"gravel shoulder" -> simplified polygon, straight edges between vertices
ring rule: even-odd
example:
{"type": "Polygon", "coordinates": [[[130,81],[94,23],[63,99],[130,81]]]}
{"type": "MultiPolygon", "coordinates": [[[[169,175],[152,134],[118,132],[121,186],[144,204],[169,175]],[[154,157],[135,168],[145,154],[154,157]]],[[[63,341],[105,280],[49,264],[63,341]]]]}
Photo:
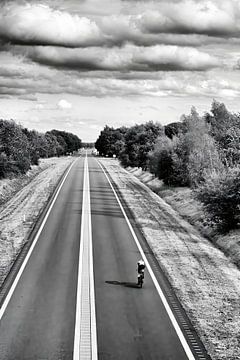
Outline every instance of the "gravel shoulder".
{"type": "Polygon", "coordinates": [[[37,219],[55,188],[61,176],[66,169],[75,159],[71,157],[64,157],[60,158],[41,159],[40,165],[33,167],[26,175],[12,179],[5,179],[0,181],[0,269],[0,285],[2,284],[12,265],[16,257],[28,238],[29,234],[37,219]]]}
{"type": "Polygon", "coordinates": [[[217,248],[208,240],[201,235],[199,231],[187,222],[167,203],[128,171],[119,166],[118,160],[113,159],[100,159],[101,163],[105,166],[121,192],[126,202],[132,211],[138,224],[141,228],[146,238],[161,266],[164,270],[175,291],[212,358],[216,360],[236,360],[240,358],[240,337],[239,333],[240,323],[239,311],[240,295],[240,271],[222,251],[217,248]]]}

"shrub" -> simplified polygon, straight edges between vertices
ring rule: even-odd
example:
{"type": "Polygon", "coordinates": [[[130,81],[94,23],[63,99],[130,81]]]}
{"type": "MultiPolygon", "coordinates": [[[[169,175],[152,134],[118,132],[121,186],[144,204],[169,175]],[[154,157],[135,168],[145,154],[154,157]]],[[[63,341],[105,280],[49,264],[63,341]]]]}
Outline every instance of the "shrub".
{"type": "Polygon", "coordinates": [[[201,184],[195,192],[197,197],[203,204],[208,217],[212,224],[216,224],[218,229],[222,232],[226,232],[237,227],[240,220],[240,170],[239,166],[234,168],[228,168],[221,172],[213,172],[208,176],[205,175],[205,182],[201,184]]]}

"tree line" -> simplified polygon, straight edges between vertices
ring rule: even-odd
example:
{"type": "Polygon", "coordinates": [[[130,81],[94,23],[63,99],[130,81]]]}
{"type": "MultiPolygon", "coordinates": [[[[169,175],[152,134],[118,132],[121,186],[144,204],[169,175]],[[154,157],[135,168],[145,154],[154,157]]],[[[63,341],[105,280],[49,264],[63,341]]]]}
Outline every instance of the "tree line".
{"type": "Polygon", "coordinates": [[[76,135],[64,131],[52,130],[45,133],[40,133],[34,130],[29,130],[23,127],[12,120],[0,120],[0,179],[13,176],[13,175],[24,174],[31,168],[31,165],[38,165],[40,158],[45,158],[70,154],[78,150],[81,146],[81,140],[76,135]]]}
{"type": "Polygon", "coordinates": [[[238,227],[240,219],[240,114],[232,113],[228,111],[225,105],[214,100],[210,110],[201,117],[193,106],[189,115],[183,115],[180,121],[163,126],[159,123],[148,122],[144,124],[127,127],[114,128],[106,126],[100,134],[95,145],[101,156],[117,156],[123,166],[139,167],[144,170],[148,170],[169,186],[188,186],[192,188],[196,197],[202,202],[210,224],[222,232],[238,227]]]}

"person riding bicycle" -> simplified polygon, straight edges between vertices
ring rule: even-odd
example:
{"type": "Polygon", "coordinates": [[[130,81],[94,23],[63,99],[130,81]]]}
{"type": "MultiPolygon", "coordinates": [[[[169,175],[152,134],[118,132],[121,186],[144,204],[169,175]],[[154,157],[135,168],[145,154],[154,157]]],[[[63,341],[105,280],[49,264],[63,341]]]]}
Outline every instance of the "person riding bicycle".
{"type": "Polygon", "coordinates": [[[137,263],[137,270],[139,275],[141,274],[144,279],[144,274],[145,264],[143,260],[139,260],[137,263]]]}

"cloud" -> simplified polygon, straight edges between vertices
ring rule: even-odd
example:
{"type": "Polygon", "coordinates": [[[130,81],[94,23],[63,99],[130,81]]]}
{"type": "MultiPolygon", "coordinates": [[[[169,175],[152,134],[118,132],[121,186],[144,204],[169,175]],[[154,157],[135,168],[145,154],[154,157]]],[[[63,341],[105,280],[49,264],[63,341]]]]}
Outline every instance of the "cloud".
{"type": "Polygon", "coordinates": [[[0,94],[2,95],[6,95],[6,96],[10,95],[11,96],[16,96],[23,95],[27,92],[23,89],[14,88],[10,88],[5,86],[1,86],[0,84],[0,94]]]}
{"type": "MultiPolygon", "coordinates": [[[[237,35],[239,30],[240,7],[235,1],[168,1],[114,1],[113,12],[108,9],[94,13],[95,0],[77,2],[72,0],[67,1],[43,1],[46,5],[40,5],[36,0],[31,0],[31,5],[18,1],[7,2],[0,10],[0,37],[11,42],[2,47],[0,53],[0,94],[13,97],[29,99],[37,94],[64,94],[57,97],[63,100],[68,94],[104,97],[109,96],[149,95],[154,96],[184,96],[188,94],[207,94],[212,97],[219,88],[209,85],[204,89],[196,79],[196,72],[201,72],[208,79],[208,72],[240,68],[236,61],[239,57],[237,50],[240,40],[236,38],[226,40],[228,36],[237,35]],[[91,8],[91,15],[86,11],[91,8]],[[174,81],[175,77],[181,79],[174,81]],[[84,12],[78,12],[84,8],[84,12]]],[[[236,94],[239,89],[225,88],[219,85],[225,94],[236,94]]],[[[111,0],[103,0],[105,5],[111,0]]]]}
{"type": "Polygon", "coordinates": [[[239,16],[239,7],[235,6],[233,2],[227,5],[227,2],[217,3],[206,1],[196,2],[187,0],[180,3],[172,4],[170,3],[162,7],[161,11],[156,11],[150,10],[141,16],[140,25],[143,31],[146,31],[152,33],[165,33],[188,34],[199,34],[217,37],[231,37],[240,35],[240,28],[238,24],[239,16]]]}
{"type": "Polygon", "coordinates": [[[75,47],[99,45],[103,43],[101,32],[96,23],[88,18],[70,14],[62,11],[52,9],[46,5],[34,4],[32,5],[28,4],[26,5],[15,5],[3,6],[0,15],[0,38],[13,44],[38,45],[51,45],[71,47],[75,47]]]}
{"type": "Polygon", "coordinates": [[[121,48],[100,48],[76,49],[67,49],[48,47],[37,47],[33,49],[29,49],[28,55],[32,60],[45,65],[68,69],[76,69],[80,71],[141,71],[145,72],[158,71],[186,71],[191,70],[202,71],[217,67],[221,65],[218,59],[206,53],[190,47],[181,48],[183,47],[158,45],[146,48],[144,47],[137,47],[133,45],[127,45],[121,48]]]}
{"type": "Polygon", "coordinates": [[[33,102],[38,101],[37,97],[31,94],[27,94],[19,96],[19,98],[20,100],[33,101],[33,102]]]}
{"type": "MultiPolygon", "coordinates": [[[[131,6],[131,2],[127,2],[122,5],[120,1],[115,1],[113,7],[113,14],[106,7],[111,7],[109,1],[105,0],[106,12],[104,8],[102,16],[83,14],[80,9],[85,8],[90,10],[96,7],[96,0],[83,2],[79,5],[58,5],[61,10],[57,10],[45,5],[35,3],[22,5],[14,3],[3,5],[0,14],[0,41],[13,44],[28,45],[59,46],[73,48],[95,46],[121,46],[127,43],[143,46],[150,46],[160,44],[167,44],[187,46],[200,46],[205,43],[211,43],[222,39],[240,36],[240,6],[233,2],[222,2],[204,1],[198,2],[187,0],[179,2],[136,2],[136,6],[131,6]],[[75,14],[73,7],[79,10],[75,14]]],[[[52,1],[52,6],[56,6],[52,1]]]]}
{"type": "Polygon", "coordinates": [[[63,109],[68,109],[72,108],[72,104],[66,100],[65,99],[61,99],[58,103],[58,105],[57,103],[58,108],[63,109]]]}
{"type": "Polygon", "coordinates": [[[37,110],[41,110],[45,109],[45,107],[42,103],[38,103],[38,105],[37,103],[34,109],[37,110]]]}

